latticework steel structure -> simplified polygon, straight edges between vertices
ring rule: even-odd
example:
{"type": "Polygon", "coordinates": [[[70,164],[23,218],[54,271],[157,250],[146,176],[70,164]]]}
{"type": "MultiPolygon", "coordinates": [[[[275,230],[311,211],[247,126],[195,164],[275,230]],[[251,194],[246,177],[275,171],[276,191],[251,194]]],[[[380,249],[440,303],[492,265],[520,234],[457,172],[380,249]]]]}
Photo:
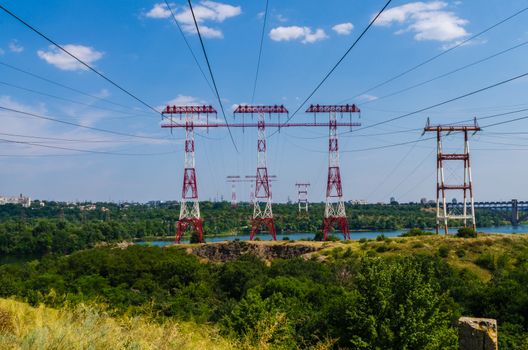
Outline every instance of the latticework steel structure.
{"type": "MultiPolygon", "coordinates": [[[[449,232],[449,220],[456,220],[463,221],[464,227],[468,227],[468,220],[471,224],[471,227],[476,231],[476,225],[474,199],[469,146],[469,133],[475,133],[481,130],[475,118],[473,125],[431,125],[429,118],[423,132],[435,132],[437,136],[437,170],[436,203],[436,233],[438,234],[442,225],[446,236],[449,232]],[[444,163],[452,161],[462,161],[464,165],[463,184],[445,184],[444,163]],[[443,149],[442,138],[445,133],[455,133],[455,132],[464,134],[464,149],[463,153],[444,153],[443,149]],[[447,203],[447,191],[462,191],[463,195],[462,213],[457,213],[450,209],[447,203]]],[[[451,207],[456,209],[456,206],[451,207]]]]}
{"type": "MultiPolygon", "coordinates": [[[[329,154],[327,186],[326,191],[326,201],[323,222],[323,239],[326,240],[328,233],[335,223],[343,234],[344,239],[350,239],[350,235],[348,225],[343,197],[342,183],[339,160],[339,149],[337,127],[337,113],[347,113],[351,116],[352,113],[360,113],[360,109],[353,105],[311,105],[306,112],[318,113],[326,111],[329,115],[329,139],[328,150],[329,154]]],[[[354,125],[360,125],[358,122],[354,125]]]]}
{"type": "Polygon", "coordinates": [[[296,183],[296,185],[298,193],[298,210],[300,214],[303,211],[307,213],[308,213],[309,206],[308,195],[308,188],[310,185],[310,183],[296,183]]]}
{"type": "Polygon", "coordinates": [[[177,225],[177,230],[175,239],[178,244],[188,228],[197,233],[199,241],[203,242],[203,221],[200,214],[197,180],[195,165],[195,147],[194,132],[195,118],[199,118],[200,114],[216,114],[216,110],[211,106],[168,106],[162,111],[162,115],[171,117],[175,114],[186,117],[184,125],[186,133],[185,146],[184,172],[179,219],[177,225]]]}

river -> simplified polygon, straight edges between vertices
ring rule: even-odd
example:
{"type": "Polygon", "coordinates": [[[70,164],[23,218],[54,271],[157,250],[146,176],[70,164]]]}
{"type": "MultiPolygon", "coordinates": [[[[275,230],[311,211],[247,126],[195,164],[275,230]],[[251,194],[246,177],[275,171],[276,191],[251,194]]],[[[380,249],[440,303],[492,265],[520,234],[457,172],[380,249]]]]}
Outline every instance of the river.
{"type": "MultiPolygon", "coordinates": [[[[507,225],[508,226],[486,227],[477,229],[478,232],[488,233],[509,234],[528,234],[528,226],[526,225],[515,226],[507,225]]],[[[358,240],[363,238],[370,239],[375,238],[379,235],[382,234],[388,237],[396,237],[409,230],[404,230],[386,231],[379,230],[375,231],[351,231],[351,240],[358,240]]],[[[212,243],[213,242],[231,241],[238,239],[242,241],[249,240],[249,235],[232,235],[230,236],[209,236],[205,237],[206,242],[212,243]]],[[[277,240],[282,240],[286,239],[293,240],[314,239],[314,233],[289,233],[287,234],[277,234],[277,240]]],[[[164,246],[171,245],[175,242],[171,241],[156,240],[158,241],[143,241],[137,242],[137,244],[157,246],[164,246]]],[[[270,240],[272,239],[271,235],[265,233],[256,236],[262,240],[270,240]]],[[[189,241],[184,239],[181,243],[188,243],[189,241]]],[[[452,229],[452,232],[456,232],[456,229],[452,229]]]]}

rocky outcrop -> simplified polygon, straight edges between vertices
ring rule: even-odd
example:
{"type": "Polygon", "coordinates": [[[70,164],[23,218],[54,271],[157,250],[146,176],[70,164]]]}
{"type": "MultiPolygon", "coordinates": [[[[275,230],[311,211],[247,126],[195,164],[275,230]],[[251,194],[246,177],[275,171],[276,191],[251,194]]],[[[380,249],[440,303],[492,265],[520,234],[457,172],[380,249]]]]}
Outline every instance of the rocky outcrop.
{"type": "Polygon", "coordinates": [[[271,260],[277,258],[290,258],[307,255],[321,249],[321,247],[312,246],[307,244],[298,243],[276,242],[256,242],[234,241],[232,242],[225,242],[199,245],[188,249],[191,253],[211,261],[222,262],[234,260],[243,255],[247,254],[251,254],[266,260],[271,260]]]}
{"type": "Polygon", "coordinates": [[[497,321],[493,319],[477,318],[467,317],[460,317],[458,322],[459,344],[459,350],[498,350],[498,340],[497,321]]]}

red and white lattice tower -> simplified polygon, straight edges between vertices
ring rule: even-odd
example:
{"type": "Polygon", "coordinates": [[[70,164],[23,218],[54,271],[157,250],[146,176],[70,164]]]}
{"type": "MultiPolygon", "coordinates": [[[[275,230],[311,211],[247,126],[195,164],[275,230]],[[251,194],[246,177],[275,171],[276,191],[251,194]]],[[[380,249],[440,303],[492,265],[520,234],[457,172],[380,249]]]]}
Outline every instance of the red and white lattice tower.
{"type": "Polygon", "coordinates": [[[350,235],[348,225],[343,197],[342,184],[339,161],[339,152],[336,113],[358,113],[361,111],[354,105],[343,105],[339,106],[331,105],[311,105],[306,112],[325,112],[329,113],[329,139],[328,150],[329,154],[327,186],[326,191],[326,202],[323,221],[323,239],[326,240],[328,233],[335,222],[342,232],[344,239],[350,239],[350,235]]]}
{"type": "Polygon", "coordinates": [[[173,125],[173,115],[179,115],[181,123],[182,116],[186,116],[184,120],[186,133],[185,146],[184,176],[183,181],[179,220],[177,224],[176,242],[179,243],[183,235],[188,228],[197,233],[201,243],[203,240],[203,221],[200,214],[197,183],[197,179],[195,165],[195,152],[194,127],[195,117],[199,118],[200,114],[216,114],[216,110],[211,106],[167,106],[162,113],[164,116],[169,115],[173,125]]]}
{"type": "Polygon", "coordinates": [[[258,114],[257,127],[258,131],[257,150],[257,164],[253,207],[252,226],[250,234],[250,240],[253,240],[256,234],[260,231],[262,226],[266,227],[274,240],[276,240],[276,232],[272,209],[272,196],[266,159],[266,153],[267,149],[265,127],[265,115],[288,113],[287,109],[283,106],[254,106],[242,105],[237,107],[234,113],[243,114],[258,114]]]}
{"type": "Polygon", "coordinates": [[[226,181],[231,183],[231,206],[234,208],[236,208],[238,203],[237,202],[236,183],[237,182],[241,182],[240,176],[227,176],[227,177],[226,181]]]}
{"type": "Polygon", "coordinates": [[[308,208],[309,204],[308,199],[308,188],[310,185],[310,183],[296,183],[296,186],[298,190],[298,211],[300,212],[304,211],[308,214],[308,208]]]}

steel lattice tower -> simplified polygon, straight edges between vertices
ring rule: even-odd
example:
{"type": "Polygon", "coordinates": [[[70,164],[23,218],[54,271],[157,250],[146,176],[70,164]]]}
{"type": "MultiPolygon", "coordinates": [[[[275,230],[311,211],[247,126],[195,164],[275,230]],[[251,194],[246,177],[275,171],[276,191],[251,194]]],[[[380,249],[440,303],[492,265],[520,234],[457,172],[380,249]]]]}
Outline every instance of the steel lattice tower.
{"type": "Polygon", "coordinates": [[[328,163],[328,173],[326,193],[326,201],[323,222],[323,239],[326,240],[328,233],[335,223],[342,232],[344,239],[350,239],[350,235],[348,225],[343,197],[342,184],[339,160],[339,151],[337,127],[337,113],[349,113],[350,117],[352,113],[358,113],[361,111],[354,105],[341,105],[337,106],[333,105],[311,105],[306,112],[329,112],[329,137],[328,150],[329,154],[328,163]]]}
{"type": "Polygon", "coordinates": [[[475,118],[473,125],[441,125],[431,126],[428,118],[424,132],[436,132],[437,138],[437,175],[436,198],[436,233],[438,234],[441,226],[444,226],[445,236],[449,233],[448,225],[450,220],[462,220],[464,227],[468,227],[468,220],[471,220],[471,227],[476,231],[475,211],[471,168],[468,133],[471,132],[475,133],[481,130],[475,118]],[[446,184],[444,176],[444,161],[463,161],[464,165],[464,169],[463,184],[446,184]],[[464,149],[463,153],[444,153],[442,147],[442,137],[444,132],[450,133],[457,132],[461,132],[464,136],[464,149]],[[462,215],[450,212],[447,204],[446,191],[457,191],[463,191],[462,215]],[[468,203],[470,212],[468,215],[468,203]],[[469,204],[468,201],[468,193],[469,195],[469,204]]]}
{"type": "Polygon", "coordinates": [[[260,231],[262,226],[266,227],[274,240],[276,240],[276,232],[272,209],[272,195],[269,178],[266,157],[267,146],[266,139],[266,131],[265,114],[275,114],[288,113],[287,109],[283,106],[246,106],[238,106],[234,113],[239,113],[243,114],[248,113],[252,114],[256,113],[258,115],[257,126],[258,133],[257,146],[257,164],[254,196],[253,207],[252,226],[250,234],[250,240],[253,240],[256,234],[260,231]]]}
{"type": "Polygon", "coordinates": [[[200,213],[196,172],[195,165],[195,150],[194,129],[195,115],[199,118],[200,114],[205,114],[216,113],[216,110],[211,106],[167,106],[162,113],[164,115],[170,115],[171,125],[173,122],[173,114],[180,115],[180,120],[183,114],[185,117],[185,130],[186,134],[185,145],[184,175],[182,189],[182,197],[180,207],[179,221],[177,222],[176,242],[179,243],[183,235],[188,228],[197,233],[200,242],[203,242],[203,222],[200,213]]]}
{"type": "Polygon", "coordinates": [[[307,214],[308,212],[309,203],[308,200],[308,188],[310,185],[310,183],[296,183],[296,185],[298,192],[298,209],[299,213],[304,210],[307,214]]]}

